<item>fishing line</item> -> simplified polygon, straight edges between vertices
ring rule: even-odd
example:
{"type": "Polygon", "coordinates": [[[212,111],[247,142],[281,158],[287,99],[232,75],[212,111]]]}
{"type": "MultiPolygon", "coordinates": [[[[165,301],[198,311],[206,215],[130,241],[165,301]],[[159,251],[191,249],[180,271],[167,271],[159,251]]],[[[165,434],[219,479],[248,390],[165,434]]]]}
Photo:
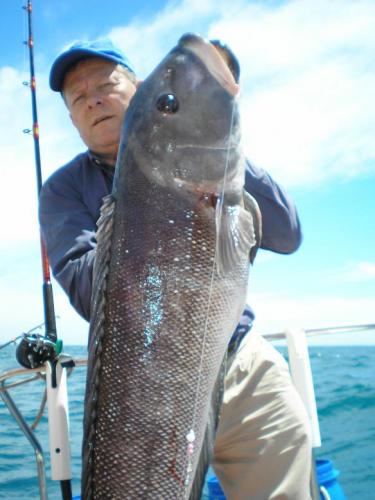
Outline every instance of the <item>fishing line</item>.
{"type": "Polygon", "coordinates": [[[0,345],[0,350],[1,350],[13,343],[16,343],[16,341],[23,337],[23,334],[21,334],[11,339],[4,344],[0,345]]]}
{"type": "Polygon", "coordinates": [[[14,343],[21,338],[31,334],[32,333],[36,330],[41,328],[44,324],[44,322],[37,325],[25,333],[23,333],[11,339],[4,344],[0,345],[0,350],[1,350],[11,344],[14,343]]]}
{"type": "MultiPolygon", "coordinates": [[[[202,380],[203,362],[207,341],[208,319],[211,306],[215,269],[217,261],[217,245],[215,245],[214,257],[212,266],[211,277],[208,295],[208,300],[206,312],[204,330],[202,340],[202,346],[199,367],[197,385],[195,395],[194,408],[191,428],[186,436],[187,444],[187,456],[185,460],[186,471],[187,473],[184,486],[187,487],[190,481],[191,464],[191,460],[194,453],[194,445],[196,437],[194,430],[196,422],[197,413],[199,398],[199,392],[202,380]]],[[[233,104],[229,131],[227,153],[225,164],[223,181],[220,195],[218,201],[224,199],[227,177],[227,172],[231,150],[230,145],[230,140],[233,127],[235,108],[233,104]]],[[[218,217],[219,223],[222,217],[223,203],[220,203],[218,217]]],[[[218,236],[216,232],[216,237],[218,236]]]]}

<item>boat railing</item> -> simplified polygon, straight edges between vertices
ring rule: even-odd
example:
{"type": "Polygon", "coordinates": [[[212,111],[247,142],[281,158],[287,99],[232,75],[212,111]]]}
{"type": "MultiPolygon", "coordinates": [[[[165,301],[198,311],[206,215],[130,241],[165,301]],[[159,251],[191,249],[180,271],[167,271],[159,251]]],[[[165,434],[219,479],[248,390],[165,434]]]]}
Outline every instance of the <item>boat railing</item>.
{"type": "MultiPolygon", "coordinates": [[[[316,328],[310,328],[302,329],[307,337],[314,337],[324,335],[341,334],[359,332],[363,332],[371,330],[375,330],[375,323],[369,323],[365,324],[343,325],[326,327],[316,328]]],[[[286,330],[280,332],[270,333],[266,333],[262,334],[263,337],[271,341],[282,340],[286,338],[286,330]]]]}

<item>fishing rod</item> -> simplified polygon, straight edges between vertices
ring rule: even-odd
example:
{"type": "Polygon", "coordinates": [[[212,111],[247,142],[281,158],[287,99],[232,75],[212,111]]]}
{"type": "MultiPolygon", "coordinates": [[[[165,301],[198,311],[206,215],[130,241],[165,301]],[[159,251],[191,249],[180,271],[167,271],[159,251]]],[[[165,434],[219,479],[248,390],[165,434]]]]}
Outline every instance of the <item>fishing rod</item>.
{"type": "MultiPolygon", "coordinates": [[[[19,363],[27,368],[32,368],[41,365],[48,360],[56,358],[61,351],[61,343],[57,338],[56,320],[49,263],[44,242],[42,236],[40,236],[40,242],[43,282],[42,288],[43,296],[44,315],[45,335],[34,334],[32,335],[24,334],[23,338],[17,348],[16,356],[19,363]]],[[[31,91],[32,113],[33,123],[32,130],[24,129],[25,133],[32,133],[34,141],[34,146],[37,186],[37,195],[39,196],[42,185],[41,160],[39,142],[39,129],[37,112],[36,91],[36,85],[33,49],[34,45],[32,27],[32,4],[31,0],[27,0],[27,4],[22,8],[27,11],[28,23],[28,39],[23,43],[28,46],[30,71],[30,81],[23,84],[29,86],[31,91]]]]}
{"type": "MultiPolygon", "coordinates": [[[[40,233],[40,241],[43,281],[43,296],[45,335],[29,334],[24,336],[17,348],[16,356],[20,364],[29,368],[45,364],[46,370],[46,385],[47,395],[52,479],[59,481],[63,500],[72,500],[69,434],[66,378],[66,369],[69,364],[61,360],[60,354],[62,349],[62,342],[57,339],[56,319],[49,263],[44,240],[40,233]]],[[[38,202],[42,184],[41,162],[39,142],[39,131],[36,96],[36,85],[33,48],[34,44],[32,26],[32,0],[27,0],[27,4],[23,8],[27,11],[28,25],[28,38],[24,45],[28,45],[30,72],[30,82],[26,82],[31,91],[33,125],[32,130],[34,145],[38,202]]],[[[28,133],[32,131],[28,130],[24,131],[28,133]]]]}

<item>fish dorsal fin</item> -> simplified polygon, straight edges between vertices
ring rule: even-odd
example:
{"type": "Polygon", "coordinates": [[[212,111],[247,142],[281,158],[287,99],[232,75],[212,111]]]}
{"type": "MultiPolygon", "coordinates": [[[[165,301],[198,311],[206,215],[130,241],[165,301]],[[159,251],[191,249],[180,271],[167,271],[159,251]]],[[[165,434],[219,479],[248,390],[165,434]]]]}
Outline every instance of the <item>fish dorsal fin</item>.
{"type": "Polygon", "coordinates": [[[110,251],[112,239],[115,201],[112,195],[104,197],[100,217],[97,223],[98,229],[96,235],[97,241],[92,282],[92,293],[91,302],[89,343],[88,347],[89,353],[89,360],[95,360],[88,363],[87,380],[85,400],[85,405],[84,442],[91,444],[85,447],[82,451],[83,474],[82,479],[82,491],[83,498],[91,498],[92,480],[93,476],[92,471],[92,456],[93,444],[95,437],[96,407],[101,361],[102,341],[104,333],[104,322],[106,302],[106,294],[105,292],[109,273],[110,251]]]}
{"type": "Polygon", "coordinates": [[[109,226],[110,225],[112,229],[112,221],[115,205],[115,199],[111,193],[103,198],[103,202],[100,211],[100,216],[97,222],[97,241],[102,240],[103,236],[108,234],[109,226]]]}
{"type": "Polygon", "coordinates": [[[253,262],[252,249],[256,248],[260,234],[260,211],[254,199],[245,201],[245,195],[243,205],[237,204],[227,204],[219,198],[216,205],[216,265],[218,274],[223,275],[229,272],[234,271],[243,255],[249,255],[249,259],[253,262]]]}
{"type": "Polygon", "coordinates": [[[111,195],[109,195],[104,198],[97,224],[98,229],[96,234],[97,242],[93,274],[92,289],[91,316],[92,320],[99,313],[98,309],[99,305],[97,299],[98,297],[102,296],[103,289],[108,273],[108,266],[110,258],[110,247],[112,238],[113,224],[113,216],[115,205],[115,198],[111,195]]]}

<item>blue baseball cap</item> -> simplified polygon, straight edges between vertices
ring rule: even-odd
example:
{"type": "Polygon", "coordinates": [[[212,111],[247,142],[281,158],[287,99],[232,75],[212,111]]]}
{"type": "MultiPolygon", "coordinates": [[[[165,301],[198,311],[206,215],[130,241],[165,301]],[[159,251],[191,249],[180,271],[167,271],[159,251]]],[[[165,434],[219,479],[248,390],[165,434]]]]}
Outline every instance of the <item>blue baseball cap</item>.
{"type": "Polygon", "coordinates": [[[68,49],[59,55],[52,65],[49,78],[50,89],[61,93],[65,76],[70,67],[79,61],[80,59],[92,57],[99,57],[116,63],[124,66],[134,73],[135,72],[128,58],[108,39],[101,39],[93,41],[79,41],[75,43],[68,49]]]}

